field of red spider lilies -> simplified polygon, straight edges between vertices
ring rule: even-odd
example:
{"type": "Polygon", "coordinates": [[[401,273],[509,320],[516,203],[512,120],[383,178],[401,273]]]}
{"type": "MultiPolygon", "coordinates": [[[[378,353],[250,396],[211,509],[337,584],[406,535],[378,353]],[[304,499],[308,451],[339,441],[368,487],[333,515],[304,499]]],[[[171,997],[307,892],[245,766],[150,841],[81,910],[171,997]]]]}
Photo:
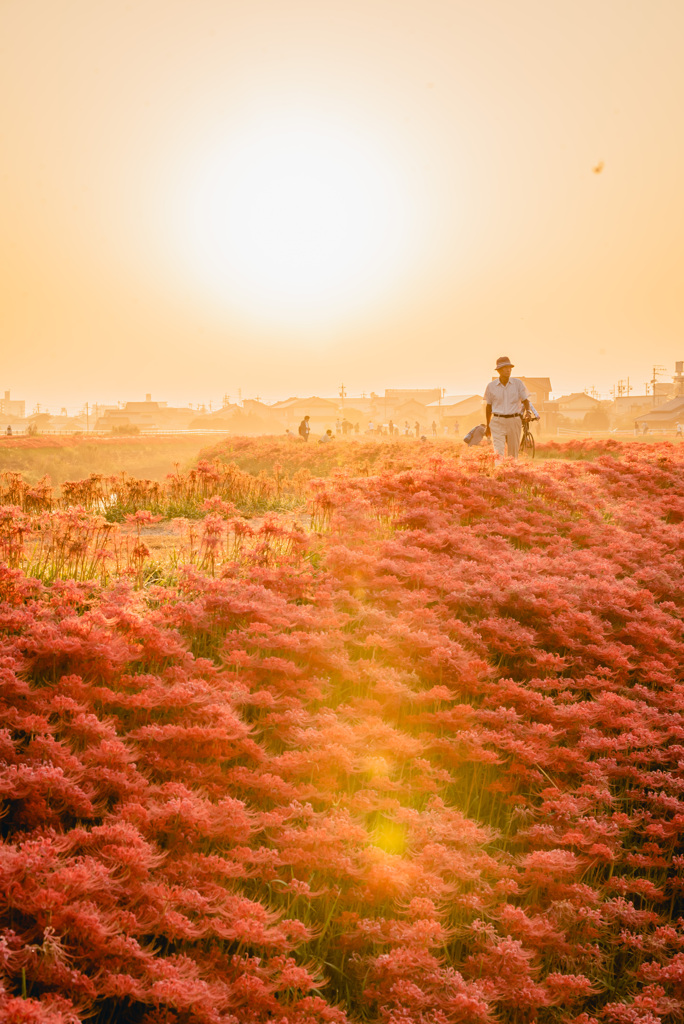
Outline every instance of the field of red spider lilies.
{"type": "Polygon", "coordinates": [[[325,446],[260,438],[215,447],[191,473],[171,472],[166,484],[99,476],[53,489],[47,481],[30,487],[12,473],[0,480],[0,1018],[11,1024],[353,1024],[528,1024],[674,1024],[684,1018],[684,446],[596,442],[544,446],[545,462],[496,465],[489,454],[447,442],[325,446]],[[171,538],[163,551],[151,543],[161,530],[171,538]]]}

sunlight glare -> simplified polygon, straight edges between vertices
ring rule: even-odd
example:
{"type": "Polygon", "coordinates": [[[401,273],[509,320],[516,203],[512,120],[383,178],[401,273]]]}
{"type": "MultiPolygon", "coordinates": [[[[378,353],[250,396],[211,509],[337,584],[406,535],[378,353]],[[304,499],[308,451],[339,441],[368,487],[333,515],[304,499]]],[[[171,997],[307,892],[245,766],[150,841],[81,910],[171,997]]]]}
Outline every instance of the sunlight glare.
{"type": "Polygon", "coordinates": [[[406,852],[407,844],[406,827],[399,823],[385,818],[383,818],[378,824],[374,830],[372,839],[373,845],[381,849],[386,853],[401,856],[406,852]]]}
{"type": "Polygon", "coordinates": [[[283,320],[307,321],[334,318],[378,298],[395,283],[410,254],[408,204],[397,168],[358,133],[335,130],[321,121],[300,120],[257,127],[234,142],[230,149],[214,156],[200,177],[192,204],[193,257],[196,271],[223,297],[252,315],[283,320]]]}

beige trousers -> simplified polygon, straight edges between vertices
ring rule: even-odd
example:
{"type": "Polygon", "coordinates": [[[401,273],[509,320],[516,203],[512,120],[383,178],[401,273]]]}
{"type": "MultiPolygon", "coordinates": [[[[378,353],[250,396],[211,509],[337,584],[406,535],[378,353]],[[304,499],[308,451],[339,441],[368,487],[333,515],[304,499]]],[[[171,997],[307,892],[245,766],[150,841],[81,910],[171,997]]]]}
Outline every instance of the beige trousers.
{"type": "Polygon", "coordinates": [[[506,456],[506,445],[508,449],[508,456],[514,459],[518,458],[522,427],[522,422],[519,416],[508,418],[498,417],[493,415],[490,423],[492,442],[496,454],[501,457],[506,456]]]}

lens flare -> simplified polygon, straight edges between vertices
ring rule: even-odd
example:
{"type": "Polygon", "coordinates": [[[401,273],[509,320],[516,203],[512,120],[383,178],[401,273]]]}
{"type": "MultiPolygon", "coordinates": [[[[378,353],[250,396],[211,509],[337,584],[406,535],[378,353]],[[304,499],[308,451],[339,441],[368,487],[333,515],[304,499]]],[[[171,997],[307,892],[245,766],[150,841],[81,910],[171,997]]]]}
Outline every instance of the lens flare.
{"type": "Polygon", "coordinates": [[[382,819],[376,826],[372,834],[372,839],[373,845],[381,849],[386,853],[396,855],[402,855],[406,850],[407,843],[405,827],[399,823],[388,819],[382,819]]]}

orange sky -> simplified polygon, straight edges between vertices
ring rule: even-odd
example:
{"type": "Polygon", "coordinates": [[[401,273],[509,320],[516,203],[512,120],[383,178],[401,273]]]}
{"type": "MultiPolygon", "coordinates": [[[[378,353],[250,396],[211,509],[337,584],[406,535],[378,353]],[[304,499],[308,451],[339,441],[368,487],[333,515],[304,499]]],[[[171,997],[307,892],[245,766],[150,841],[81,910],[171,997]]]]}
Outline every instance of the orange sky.
{"type": "MultiPolygon", "coordinates": [[[[640,391],[654,364],[684,359],[684,142],[682,137],[684,4],[679,0],[467,0],[97,0],[0,0],[1,335],[0,389],[51,406],[142,398],[146,392],[175,403],[217,400],[224,394],[276,398],[298,393],[333,393],[343,380],[351,393],[403,386],[444,386],[449,393],[482,392],[498,354],[509,354],[520,374],[550,375],[556,394],[595,385],[603,393],[628,373],[640,391]],[[247,299],[240,290],[246,227],[219,196],[216,218],[205,208],[209,169],[248,155],[250,132],[259,136],[268,167],[270,138],[290,137],[291,123],[307,123],[313,139],[329,138],[343,188],[370,172],[382,186],[348,211],[349,259],[325,279],[332,301],[306,271],[294,309],[278,306],[272,279],[252,281],[247,299]],[[207,241],[212,232],[230,236],[232,264],[223,266],[207,241]],[[211,223],[193,223],[201,199],[211,223]]],[[[283,159],[283,148],[274,147],[272,165],[283,159]]]]}

